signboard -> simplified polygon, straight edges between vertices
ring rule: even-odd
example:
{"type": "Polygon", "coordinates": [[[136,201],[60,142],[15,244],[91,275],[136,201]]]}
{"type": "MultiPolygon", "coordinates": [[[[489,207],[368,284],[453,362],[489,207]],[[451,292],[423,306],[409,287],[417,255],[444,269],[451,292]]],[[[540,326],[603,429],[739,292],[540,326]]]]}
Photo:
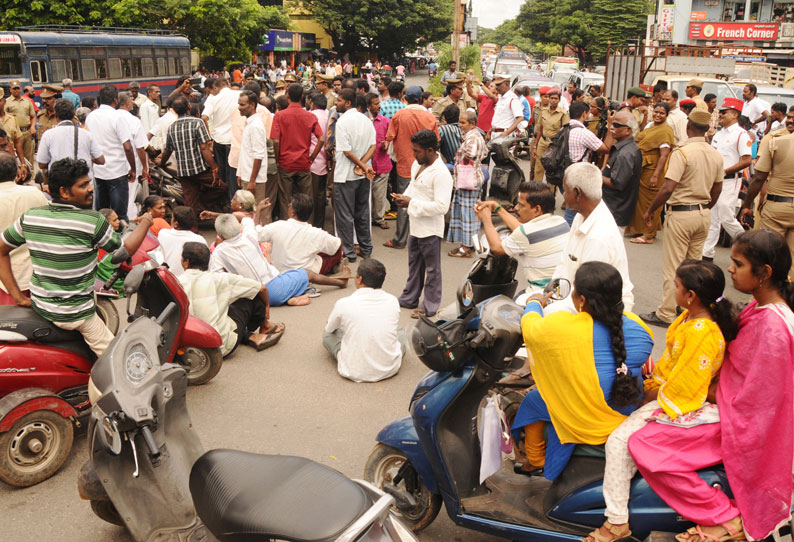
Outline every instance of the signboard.
{"type": "Polygon", "coordinates": [[[692,11],[690,15],[690,20],[697,21],[701,21],[706,20],[707,16],[707,12],[703,11],[692,11]]]}
{"type": "Polygon", "coordinates": [[[766,62],[767,58],[764,56],[751,56],[729,55],[723,55],[723,58],[729,58],[733,59],[737,62],[766,62]]]}
{"type": "Polygon", "coordinates": [[[782,23],[780,26],[779,37],[779,41],[794,41],[794,23],[782,23]]]}
{"type": "Polygon", "coordinates": [[[297,45],[296,50],[301,51],[313,51],[316,47],[316,41],[315,34],[311,33],[304,33],[295,33],[297,41],[297,45]]]}
{"type": "Polygon", "coordinates": [[[689,30],[689,38],[700,40],[727,41],[777,41],[779,25],[775,23],[755,23],[697,22],[691,22],[689,30]]]}
{"type": "Polygon", "coordinates": [[[656,39],[662,41],[668,41],[672,40],[673,26],[673,21],[675,8],[675,4],[668,4],[662,6],[659,11],[659,17],[656,29],[656,39]]]}
{"type": "Polygon", "coordinates": [[[15,34],[0,34],[0,44],[22,44],[19,36],[15,34]]]}
{"type": "Polygon", "coordinates": [[[263,38],[264,44],[259,48],[268,51],[293,51],[294,44],[293,43],[293,32],[278,30],[270,30],[263,38]]]}

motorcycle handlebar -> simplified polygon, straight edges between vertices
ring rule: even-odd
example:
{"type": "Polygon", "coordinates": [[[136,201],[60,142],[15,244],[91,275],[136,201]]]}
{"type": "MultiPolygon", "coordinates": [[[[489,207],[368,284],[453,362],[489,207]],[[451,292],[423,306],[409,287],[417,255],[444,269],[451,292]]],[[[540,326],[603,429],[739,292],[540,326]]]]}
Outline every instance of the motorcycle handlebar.
{"type": "Polygon", "coordinates": [[[121,271],[120,269],[116,269],[106,282],[104,283],[103,288],[105,290],[111,290],[115,281],[119,278],[121,271]]]}
{"type": "Polygon", "coordinates": [[[480,329],[475,336],[471,339],[470,344],[470,348],[479,348],[485,342],[489,335],[486,331],[480,329]]]}
{"type": "Polygon", "coordinates": [[[140,430],[146,445],[149,450],[151,458],[155,459],[159,457],[161,452],[157,445],[152,432],[149,426],[143,426],[140,430]]]}

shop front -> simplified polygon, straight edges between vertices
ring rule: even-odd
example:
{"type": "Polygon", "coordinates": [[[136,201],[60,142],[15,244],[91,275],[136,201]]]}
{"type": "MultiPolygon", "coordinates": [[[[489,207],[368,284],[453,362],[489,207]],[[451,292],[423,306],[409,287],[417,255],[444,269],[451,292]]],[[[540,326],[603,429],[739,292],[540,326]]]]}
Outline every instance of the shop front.
{"type": "Polygon", "coordinates": [[[311,53],[316,48],[316,39],[315,34],[280,30],[271,30],[262,36],[263,42],[258,48],[262,53],[258,55],[259,62],[277,65],[284,62],[293,69],[296,64],[310,59],[311,53]]]}

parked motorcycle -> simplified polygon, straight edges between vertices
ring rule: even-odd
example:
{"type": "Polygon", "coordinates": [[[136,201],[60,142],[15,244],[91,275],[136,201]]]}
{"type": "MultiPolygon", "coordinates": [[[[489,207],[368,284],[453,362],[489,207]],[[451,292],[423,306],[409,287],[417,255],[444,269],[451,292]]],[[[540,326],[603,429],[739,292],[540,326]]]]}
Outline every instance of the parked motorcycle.
{"type": "Polygon", "coordinates": [[[171,216],[173,212],[173,207],[184,205],[184,197],[182,187],[173,171],[164,166],[159,166],[150,161],[149,171],[150,177],[149,193],[164,198],[167,207],[166,216],[171,216]]]}
{"type": "MultiPolygon", "coordinates": [[[[96,515],[108,522],[126,527],[136,541],[213,541],[270,540],[360,542],[416,542],[416,538],[391,512],[395,499],[366,482],[350,480],[337,471],[301,457],[253,454],[234,450],[212,450],[205,453],[189,417],[186,402],[187,375],[181,366],[170,363],[164,353],[176,347],[173,331],[186,316],[186,306],[168,300],[145,318],[138,318],[120,333],[92,370],[92,406],[88,435],[90,460],[81,469],[78,485],[81,497],[89,501],[96,515]]],[[[130,295],[142,281],[152,280],[158,271],[139,272],[137,266],[124,282],[130,295]]]]}
{"type": "MultiPolygon", "coordinates": [[[[437,515],[443,502],[450,517],[459,525],[518,541],[578,541],[603,523],[605,506],[602,493],[604,462],[603,446],[578,445],[566,469],[553,483],[540,476],[525,476],[504,467],[481,483],[479,479],[481,455],[477,413],[482,401],[522,343],[520,323],[523,308],[504,296],[498,296],[474,306],[474,289],[465,285],[458,292],[459,303],[465,309],[455,320],[440,323],[421,320],[414,332],[413,343],[418,356],[431,370],[418,384],[410,403],[410,416],[387,425],[377,436],[378,443],[370,454],[365,467],[365,479],[394,496],[403,519],[416,531],[426,528],[437,515]]],[[[681,532],[689,526],[655,494],[640,476],[631,481],[630,526],[635,540],[643,540],[652,531],[681,532]]],[[[723,467],[716,466],[699,472],[709,484],[727,489],[728,483],[723,467]]],[[[566,293],[558,290],[558,298],[566,293]]]]}
{"type": "Polygon", "coordinates": [[[512,207],[517,202],[518,188],[526,179],[523,169],[511,150],[515,145],[527,144],[528,140],[526,135],[512,137],[503,137],[489,143],[490,158],[495,163],[487,185],[486,198],[497,201],[503,205],[512,207]]]}

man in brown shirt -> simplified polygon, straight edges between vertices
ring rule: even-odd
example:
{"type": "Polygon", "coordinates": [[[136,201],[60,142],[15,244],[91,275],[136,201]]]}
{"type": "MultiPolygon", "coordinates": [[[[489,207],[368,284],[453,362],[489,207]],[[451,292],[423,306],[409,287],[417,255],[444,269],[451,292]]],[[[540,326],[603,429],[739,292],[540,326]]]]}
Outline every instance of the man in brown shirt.
{"type": "Polygon", "coordinates": [[[10,86],[11,96],[6,100],[5,111],[15,117],[18,126],[22,134],[22,147],[25,158],[32,164],[34,159],[34,143],[33,136],[35,136],[35,110],[31,101],[22,96],[22,89],[19,81],[11,81],[10,86]]]}
{"type": "Polygon", "coordinates": [[[11,154],[19,159],[21,167],[26,169],[17,172],[22,176],[27,176],[24,153],[22,145],[22,133],[19,128],[15,117],[5,111],[6,97],[4,89],[0,87],[0,126],[6,133],[10,146],[13,151],[11,154]]]}
{"type": "Polygon", "coordinates": [[[707,110],[695,109],[690,113],[687,126],[687,140],[671,152],[664,183],[643,218],[650,225],[652,216],[655,210],[666,204],[667,217],[664,230],[663,251],[663,300],[655,312],[639,315],[646,323],[667,327],[676,318],[675,285],[674,281],[676,269],[686,259],[700,259],[710,224],[710,210],[720,195],[724,173],[723,155],[705,141],[705,135],[709,128],[710,116],[707,110]]]}
{"type": "Polygon", "coordinates": [[[43,85],[43,89],[40,95],[42,99],[42,106],[37,116],[37,128],[38,141],[41,141],[41,138],[46,131],[57,126],[59,121],[55,113],[54,108],[55,101],[60,98],[63,88],[55,85],[43,85]]]}
{"type": "Polygon", "coordinates": [[[767,134],[760,143],[755,171],[746,195],[740,217],[740,221],[746,224],[753,215],[753,202],[763,185],[768,182],[766,199],[759,204],[759,228],[766,228],[779,233],[785,237],[790,251],[794,257],[794,106],[788,110],[784,128],[767,134]]]}

